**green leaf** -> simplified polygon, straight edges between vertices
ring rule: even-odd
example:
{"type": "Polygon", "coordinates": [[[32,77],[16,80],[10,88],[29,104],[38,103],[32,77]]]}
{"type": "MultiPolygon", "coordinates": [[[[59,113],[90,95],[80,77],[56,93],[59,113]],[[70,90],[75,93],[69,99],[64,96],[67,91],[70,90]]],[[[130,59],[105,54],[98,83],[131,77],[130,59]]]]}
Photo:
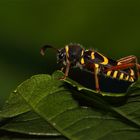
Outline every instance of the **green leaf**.
{"type": "MultiPolygon", "coordinates": [[[[56,72],[51,76],[43,74],[34,76],[27,80],[17,87],[16,92],[12,93],[6,104],[0,114],[1,117],[8,118],[5,123],[2,119],[2,123],[0,128],[0,132],[4,131],[13,133],[21,134],[27,137],[33,135],[36,137],[41,136],[57,139],[65,139],[65,137],[69,139],[84,140],[84,139],[95,140],[103,140],[110,139],[118,140],[118,139],[122,140],[127,139],[125,140],[139,139],[140,135],[140,95],[139,81],[136,83],[130,86],[127,93],[124,93],[128,98],[123,105],[116,107],[112,105],[103,98],[105,97],[111,99],[109,96],[103,93],[98,93],[95,91],[84,87],[75,82],[70,79],[66,79],[65,81],[57,80],[64,75],[60,72],[56,72]],[[75,88],[70,88],[64,83],[68,82],[71,87],[77,87],[75,88]],[[136,93],[133,96],[133,91],[136,93]]],[[[117,100],[121,97],[126,97],[124,96],[114,96],[115,100],[117,100]]],[[[4,134],[1,138],[3,138],[4,134]]]]}
{"type": "Polygon", "coordinates": [[[40,118],[40,116],[35,113],[31,111],[26,113],[25,113],[17,116],[11,119],[7,120],[7,122],[0,127],[0,130],[6,130],[4,131],[14,132],[22,134],[34,135],[43,136],[61,136],[61,134],[42,118],[40,118]]]}
{"type": "Polygon", "coordinates": [[[61,136],[54,137],[50,136],[40,136],[36,135],[38,136],[31,135],[27,135],[23,134],[25,135],[19,133],[15,133],[11,132],[13,133],[5,131],[0,131],[0,140],[67,140],[65,137],[61,136]]]}
{"type": "MultiPolygon", "coordinates": [[[[23,96],[20,96],[18,92],[16,91],[18,90],[16,90],[12,92],[9,97],[6,101],[2,108],[2,110],[0,112],[0,119],[14,117],[12,116],[16,116],[29,111],[31,110],[31,108],[22,97],[23,96]]],[[[46,79],[46,80],[50,79],[50,75],[45,75],[46,79]]],[[[32,84],[31,82],[30,84],[32,84]]]]}
{"type": "Polygon", "coordinates": [[[38,114],[48,122],[63,135],[70,139],[76,139],[81,140],[88,139],[99,140],[113,139],[119,140],[117,139],[125,139],[129,140],[134,139],[139,139],[140,135],[140,128],[138,116],[140,116],[140,112],[136,112],[140,106],[138,102],[137,110],[135,109],[136,107],[134,106],[134,111],[129,112],[129,108],[133,108],[133,102],[129,107],[129,103],[127,103],[123,106],[119,107],[113,107],[104,101],[99,96],[96,102],[89,96],[84,96],[86,101],[92,101],[95,106],[88,107],[84,107],[79,104],[79,101],[74,98],[75,94],[76,95],[83,97],[81,92],[75,91],[76,90],[71,90],[65,87],[63,81],[57,80],[61,73],[57,72],[53,76],[48,78],[48,75],[38,75],[34,76],[30,79],[22,83],[17,89],[17,91],[19,94],[32,109],[32,110],[38,114]],[[97,104],[101,101],[100,105],[105,106],[106,109],[104,110],[97,108],[97,104]],[[110,108],[114,108],[114,115],[111,111],[110,108]],[[120,113],[120,116],[116,115],[115,112],[120,113]],[[134,114],[137,113],[136,119],[133,114],[134,114]]]}
{"type": "Polygon", "coordinates": [[[8,118],[19,115],[26,112],[30,111],[31,109],[30,107],[25,101],[19,94],[16,90],[15,91],[11,93],[8,99],[3,106],[1,111],[0,112],[0,117],[1,119],[6,118],[8,118]]]}
{"type": "MultiPolygon", "coordinates": [[[[54,128],[47,122],[42,118],[38,115],[32,111],[32,109],[18,93],[15,89],[14,93],[13,91],[10,96],[4,105],[1,111],[0,112],[1,123],[0,126],[0,133],[4,132],[3,131],[8,133],[11,132],[15,133],[19,133],[18,135],[20,138],[19,134],[22,134],[21,138],[22,137],[28,134],[28,135],[45,136],[49,137],[50,139],[54,137],[56,139],[60,137],[64,139],[58,131],[54,128]]],[[[11,133],[8,135],[12,135],[10,134],[14,135],[11,133]]],[[[48,77],[50,77],[49,74],[48,77]]]]}

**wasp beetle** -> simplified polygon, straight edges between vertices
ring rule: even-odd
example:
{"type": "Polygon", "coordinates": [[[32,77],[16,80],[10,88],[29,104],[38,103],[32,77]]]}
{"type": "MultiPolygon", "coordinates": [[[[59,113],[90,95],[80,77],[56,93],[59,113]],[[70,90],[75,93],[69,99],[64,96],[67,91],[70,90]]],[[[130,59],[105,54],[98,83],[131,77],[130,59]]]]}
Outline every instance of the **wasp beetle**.
{"type": "Polygon", "coordinates": [[[132,83],[136,81],[138,78],[140,74],[140,66],[138,63],[136,56],[132,55],[122,58],[118,60],[114,60],[105,56],[102,54],[98,52],[93,49],[90,49],[86,50],[82,45],[78,44],[72,44],[72,43],[67,45],[63,48],[57,49],[50,45],[46,45],[41,48],[41,51],[40,51],[43,56],[45,55],[45,51],[47,48],[51,48],[54,49],[57,53],[57,63],[59,63],[63,64],[63,66],[61,70],[65,69],[65,72],[64,77],[60,78],[63,79],[64,79],[68,76],[69,70],[70,68],[74,67],[78,67],[82,69],[86,69],[93,73],[93,74],[95,81],[95,86],[97,91],[100,91],[99,80],[98,75],[101,74],[105,75],[105,76],[121,80],[126,81],[128,81],[132,83]]]}

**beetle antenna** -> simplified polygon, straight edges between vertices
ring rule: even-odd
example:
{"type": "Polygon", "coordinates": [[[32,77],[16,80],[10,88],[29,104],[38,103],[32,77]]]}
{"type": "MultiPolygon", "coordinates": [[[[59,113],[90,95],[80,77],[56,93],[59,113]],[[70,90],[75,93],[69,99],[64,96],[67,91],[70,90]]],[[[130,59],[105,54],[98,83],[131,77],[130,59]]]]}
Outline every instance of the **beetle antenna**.
{"type": "Polygon", "coordinates": [[[46,45],[42,47],[40,51],[41,55],[44,56],[45,54],[46,49],[48,48],[52,48],[54,51],[59,52],[59,50],[54,47],[50,45],[46,45]]]}

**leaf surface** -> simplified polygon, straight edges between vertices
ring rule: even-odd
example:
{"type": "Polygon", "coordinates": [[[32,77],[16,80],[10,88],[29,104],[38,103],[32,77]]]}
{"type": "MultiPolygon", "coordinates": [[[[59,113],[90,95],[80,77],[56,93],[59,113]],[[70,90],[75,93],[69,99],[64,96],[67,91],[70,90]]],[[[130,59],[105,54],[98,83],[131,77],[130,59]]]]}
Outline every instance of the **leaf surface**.
{"type": "MultiPolygon", "coordinates": [[[[30,79],[26,81],[17,88],[17,90],[20,95],[32,109],[34,111],[38,114],[48,122],[63,135],[70,139],[75,139],[82,140],[86,139],[93,140],[98,140],[113,139],[119,140],[124,139],[130,140],[133,138],[138,139],[140,136],[140,132],[139,119],[137,119],[140,115],[135,108],[136,108],[133,103],[130,106],[128,102],[123,106],[114,108],[119,112],[121,112],[120,116],[118,116],[114,113],[110,112],[110,109],[106,109],[110,106],[105,102],[101,102],[100,105],[107,107],[104,111],[95,107],[84,107],[79,104],[77,100],[73,98],[73,93],[78,95],[82,93],[69,89],[64,86],[64,83],[57,79],[59,74],[58,72],[48,79],[48,76],[44,75],[40,75],[34,76],[30,79]],[[136,116],[133,114],[137,112],[136,116]],[[130,107],[131,109],[130,113],[129,111],[130,107]]],[[[99,96],[99,101],[97,97],[97,102],[102,101],[99,96]]],[[[137,110],[140,106],[139,103],[138,101],[137,106],[137,110]]],[[[97,103],[95,101],[95,106],[97,103]]],[[[85,99],[88,100],[88,98],[85,99]]]]}

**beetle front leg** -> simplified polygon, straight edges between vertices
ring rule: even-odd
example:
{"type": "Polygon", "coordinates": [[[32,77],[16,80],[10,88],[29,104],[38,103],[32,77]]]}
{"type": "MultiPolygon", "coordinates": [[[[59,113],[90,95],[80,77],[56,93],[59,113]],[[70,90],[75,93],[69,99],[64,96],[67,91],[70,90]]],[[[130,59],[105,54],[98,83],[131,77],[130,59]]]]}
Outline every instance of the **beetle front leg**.
{"type": "Polygon", "coordinates": [[[61,80],[65,80],[68,75],[70,67],[70,62],[68,61],[66,65],[66,68],[64,76],[59,79],[61,80]]]}

